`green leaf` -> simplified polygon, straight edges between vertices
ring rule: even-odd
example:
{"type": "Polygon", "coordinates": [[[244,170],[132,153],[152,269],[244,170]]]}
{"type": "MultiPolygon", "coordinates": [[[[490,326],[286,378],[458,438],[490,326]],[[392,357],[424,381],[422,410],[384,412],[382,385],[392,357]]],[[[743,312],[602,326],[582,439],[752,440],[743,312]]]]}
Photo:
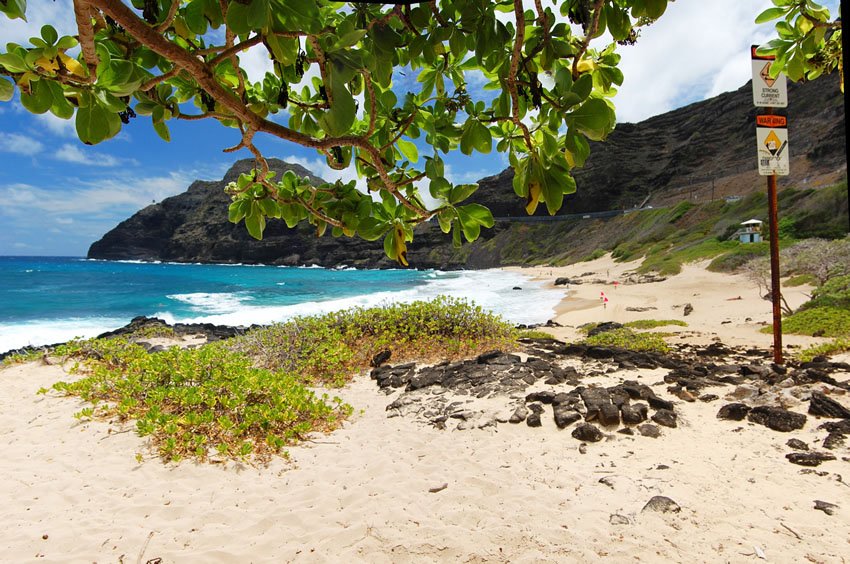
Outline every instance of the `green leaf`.
{"type": "Polygon", "coordinates": [[[75,123],[78,136],[83,143],[90,145],[96,144],[106,139],[110,136],[110,125],[107,111],[92,100],[89,104],[78,109],[75,123]]]}
{"type": "Polygon", "coordinates": [[[52,45],[56,44],[59,36],[56,30],[53,26],[49,25],[44,25],[41,29],[41,35],[44,40],[48,45],[52,45]]]}
{"type": "Polygon", "coordinates": [[[53,96],[51,90],[47,81],[43,80],[38,80],[30,83],[31,94],[21,92],[21,102],[26,109],[35,114],[42,114],[48,111],[53,104],[53,96]]]}
{"type": "Polygon", "coordinates": [[[233,223],[237,223],[245,217],[247,212],[249,201],[244,199],[240,199],[231,203],[228,208],[228,220],[233,223]]]}
{"type": "Polygon", "coordinates": [[[457,209],[459,215],[464,214],[470,221],[474,221],[483,227],[490,228],[494,226],[494,219],[491,211],[486,207],[480,204],[474,203],[459,207],[457,209]]]}
{"type": "Polygon", "coordinates": [[[248,22],[250,6],[239,2],[230,2],[228,6],[226,17],[226,25],[232,32],[238,35],[245,35],[252,29],[248,22]]]}
{"type": "Polygon", "coordinates": [[[170,142],[171,138],[169,129],[167,125],[164,121],[153,121],[153,127],[157,134],[166,142],[170,142]]]}
{"type": "Polygon", "coordinates": [[[661,17],[666,10],[668,0],[644,0],[645,4],[645,12],[646,16],[652,19],[657,19],[661,17]]]}
{"type": "Polygon", "coordinates": [[[22,57],[15,53],[0,53],[0,67],[4,67],[7,71],[18,73],[27,71],[26,63],[22,57]]]}
{"type": "Polygon", "coordinates": [[[565,157],[569,167],[582,167],[590,153],[590,147],[587,139],[583,136],[574,132],[568,132],[565,137],[565,157]]]}
{"type": "Polygon", "coordinates": [[[0,3],[0,12],[4,13],[11,19],[20,19],[27,21],[25,16],[26,8],[26,0],[2,0],[0,3]]]}
{"type": "Polygon", "coordinates": [[[271,0],[271,10],[274,20],[274,28],[278,31],[294,31],[312,33],[318,33],[324,25],[323,19],[320,15],[318,4],[315,0],[271,0]]]}
{"type": "Polygon", "coordinates": [[[418,149],[414,143],[403,138],[399,138],[397,142],[397,146],[399,150],[410,162],[414,163],[418,162],[419,155],[418,154],[418,149]]]}
{"type": "Polygon", "coordinates": [[[248,231],[251,236],[258,240],[262,240],[263,234],[266,224],[265,216],[262,213],[259,207],[255,201],[251,201],[249,210],[245,218],[245,224],[248,231]]]}
{"type": "Polygon", "coordinates": [[[268,0],[252,0],[248,6],[246,22],[249,27],[253,29],[261,29],[267,26],[269,21],[269,5],[268,0]]]}
{"type": "Polygon", "coordinates": [[[357,231],[360,237],[368,241],[374,241],[380,238],[385,233],[388,228],[388,224],[373,217],[367,217],[359,222],[357,226],[357,231]]]}
{"type": "Polygon", "coordinates": [[[767,9],[757,16],[754,22],[758,24],[764,23],[781,17],[788,11],[786,9],[778,7],[773,7],[767,9]]]}
{"type": "Polygon", "coordinates": [[[50,109],[51,113],[62,119],[70,119],[74,114],[74,108],[65,97],[62,87],[57,82],[48,82],[51,91],[53,102],[50,109]]]}
{"type": "Polygon", "coordinates": [[[318,121],[320,126],[325,132],[329,136],[335,137],[344,135],[349,132],[354,122],[356,115],[356,108],[353,97],[346,86],[345,82],[339,79],[338,74],[332,68],[328,77],[332,98],[332,103],[330,109],[326,111],[320,116],[318,121]]]}
{"type": "Polygon", "coordinates": [[[478,184],[457,184],[451,190],[448,199],[449,203],[456,204],[465,200],[475,192],[479,188],[478,184]]]}
{"type": "Polygon", "coordinates": [[[0,102],[6,102],[11,100],[14,94],[14,84],[4,78],[0,78],[0,102]]]}
{"type": "Polygon", "coordinates": [[[614,124],[614,114],[610,107],[605,100],[598,98],[591,98],[566,116],[568,127],[574,127],[580,131],[589,138],[595,140],[603,140],[613,128],[614,124]]]}

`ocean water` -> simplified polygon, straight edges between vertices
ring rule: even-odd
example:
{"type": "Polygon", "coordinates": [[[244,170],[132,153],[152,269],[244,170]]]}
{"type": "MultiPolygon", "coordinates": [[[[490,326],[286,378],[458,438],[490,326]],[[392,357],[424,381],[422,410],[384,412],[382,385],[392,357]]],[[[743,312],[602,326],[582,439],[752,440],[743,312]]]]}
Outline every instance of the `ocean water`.
{"type": "Polygon", "coordinates": [[[360,306],[366,307],[396,302],[407,302],[444,295],[465,298],[516,323],[539,323],[551,318],[564,293],[562,289],[550,289],[520,274],[495,270],[475,271],[364,270],[235,265],[215,265],[102,261],[62,257],[0,257],[0,352],[29,345],[53,344],[77,337],[90,337],[126,325],[133,317],[141,315],[160,317],[170,323],[206,322],[229,325],[269,324],[296,317],[360,306]]]}

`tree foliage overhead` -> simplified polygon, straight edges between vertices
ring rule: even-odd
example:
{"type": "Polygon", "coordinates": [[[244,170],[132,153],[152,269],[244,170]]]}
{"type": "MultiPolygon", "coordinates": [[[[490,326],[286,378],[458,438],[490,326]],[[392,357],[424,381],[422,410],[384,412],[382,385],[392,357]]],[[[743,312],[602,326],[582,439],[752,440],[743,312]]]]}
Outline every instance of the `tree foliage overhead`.
{"type": "Polygon", "coordinates": [[[774,6],[763,11],[756,19],[756,23],[762,23],[778,20],[775,26],[777,37],[759,49],[761,54],[772,54],[776,56],[775,62],[771,65],[771,75],[776,76],[780,73],[785,73],[792,81],[811,80],[838,69],[840,76],[840,89],[844,92],[842,45],[842,21],[840,16],[833,20],[828,9],[810,0],[772,0],[774,6]]]}
{"type": "MultiPolygon", "coordinates": [[[[589,153],[588,140],[603,139],[615,127],[614,107],[607,98],[622,81],[614,43],[633,44],[640,28],[664,14],[668,0],[614,0],[504,1],[446,0],[392,4],[303,0],[73,0],[78,35],[60,37],[49,24],[27,45],[8,44],[0,59],[0,97],[9,101],[18,87],[24,108],[74,120],[80,141],[94,145],[115,136],[132,117],[149,116],[158,135],[169,141],[169,121],[212,119],[241,132],[241,143],[227,150],[249,149],[257,158],[258,168],[232,185],[231,221],[244,221],[251,235],[261,238],[267,218],[282,218],[289,226],[308,219],[322,233],[330,226],[334,234],[383,239],[386,253],[403,264],[414,224],[436,217],[442,229],[453,234],[455,242],[477,239],[481,228],[493,226],[492,214],[481,205],[464,203],[477,186],[446,181],[442,155],[457,149],[468,155],[497,151],[507,153],[516,173],[514,188],[532,214],[541,202],[553,215],[576,185],[569,171],[583,164],[589,153]],[[376,197],[356,191],[353,181],[314,187],[291,173],[276,179],[254,143],[258,135],[270,135],[318,150],[334,169],[354,167],[376,197]],[[239,56],[263,45],[274,67],[259,83],[250,81],[239,56]],[[607,33],[612,42],[602,49],[589,48],[591,40],[607,33]],[[471,75],[486,83],[484,90],[466,88],[471,75]],[[427,190],[438,205],[428,207],[418,190],[427,190]]],[[[26,18],[26,0],[0,0],[0,9],[9,18],[26,18]]]]}

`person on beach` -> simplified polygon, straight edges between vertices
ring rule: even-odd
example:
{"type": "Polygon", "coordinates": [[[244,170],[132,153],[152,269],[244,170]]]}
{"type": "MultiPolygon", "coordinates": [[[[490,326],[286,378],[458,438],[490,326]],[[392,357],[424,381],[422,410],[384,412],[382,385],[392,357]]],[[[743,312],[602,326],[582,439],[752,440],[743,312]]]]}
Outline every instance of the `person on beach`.
{"type": "Polygon", "coordinates": [[[603,309],[607,309],[608,298],[603,296],[603,309]]]}

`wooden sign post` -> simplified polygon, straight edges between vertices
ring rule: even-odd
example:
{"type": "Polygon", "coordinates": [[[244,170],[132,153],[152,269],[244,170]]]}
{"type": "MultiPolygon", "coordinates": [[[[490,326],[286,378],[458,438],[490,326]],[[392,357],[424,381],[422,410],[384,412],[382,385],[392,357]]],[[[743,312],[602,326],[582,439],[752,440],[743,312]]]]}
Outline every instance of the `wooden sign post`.
{"type": "Polygon", "coordinates": [[[759,174],[767,176],[771,269],[771,297],[773,309],[773,355],[775,364],[783,364],[781,320],[781,303],[777,193],[777,175],[788,175],[790,166],[787,129],[787,118],[773,114],[773,107],[787,107],[787,89],[785,76],[781,74],[774,78],[770,78],[770,66],[775,57],[758,55],[756,51],[758,46],[751,46],[751,52],[753,75],[753,97],[755,106],[765,108],[765,115],[756,115],[757,129],[758,161],[759,174]]]}

